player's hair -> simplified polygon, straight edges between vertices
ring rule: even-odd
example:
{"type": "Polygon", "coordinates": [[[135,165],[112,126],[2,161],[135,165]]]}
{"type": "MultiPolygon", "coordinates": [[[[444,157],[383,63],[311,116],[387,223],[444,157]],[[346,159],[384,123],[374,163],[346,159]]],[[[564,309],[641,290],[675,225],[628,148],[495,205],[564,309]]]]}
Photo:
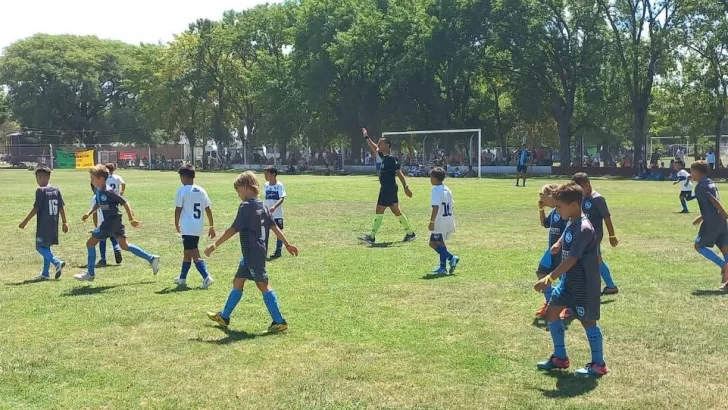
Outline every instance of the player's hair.
{"type": "Polygon", "coordinates": [[[245,171],[238,176],[234,182],[234,188],[236,189],[239,187],[247,187],[253,190],[257,193],[259,193],[259,185],[258,180],[255,174],[251,171],[245,171]]]}
{"type": "Polygon", "coordinates": [[[699,160],[699,161],[693,162],[691,165],[691,170],[696,170],[706,175],[708,174],[710,168],[706,160],[699,160]]]}
{"type": "Polygon", "coordinates": [[[273,166],[268,166],[263,170],[266,172],[268,172],[273,175],[276,176],[278,175],[278,170],[273,166]]]}
{"type": "Polygon", "coordinates": [[[683,160],[679,160],[679,159],[674,162],[675,164],[679,164],[683,169],[685,166],[685,162],[683,160]]]}
{"type": "Polygon", "coordinates": [[[392,144],[391,140],[387,137],[381,137],[380,140],[382,140],[387,144],[390,149],[392,145],[392,144]]]}
{"type": "Polygon", "coordinates": [[[585,173],[584,172],[581,172],[574,174],[571,181],[579,185],[589,184],[590,182],[589,176],[585,173]]]}
{"type": "Polygon", "coordinates": [[[183,177],[191,179],[195,179],[196,173],[195,167],[191,164],[188,163],[181,166],[178,171],[178,174],[183,177]]]}
{"type": "Polygon", "coordinates": [[[583,194],[583,190],[579,184],[572,182],[560,186],[552,193],[552,197],[557,201],[568,203],[574,203],[576,202],[580,204],[582,203],[583,194]]]}
{"type": "Polygon", "coordinates": [[[113,174],[115,172],[116,168],[115,164],[110,162],[108,163],[105,164],[105,165],[108,170],[109,174],[113,174]]]}
{"type": "Polygon", "coordinates": [[[436,167],[430,170],[430,176],[440,181],[442,181],[446,178],[447,174],[445,170],[440,167],[436,167]]]}
{"type": "Polygon", "coordinates": [[[103,164],[99,164],[95,166],[90,168],[89,169],[89,173],[93,176],[98,177],[102,177],[106,180],[110,174],[108,168],[103,164]]]}
{"type": "Polygon", "coordinates": [[[48,166],[44,165],[38,165],[35,170],[35,175],[41,174],[45,174],[49,176],[50,176],[51,172],[51,170],[48,166]]]}
{"type": "Polygon", "coordinates": [[[93,192],[96,192],[96,188],[91,181],[90,186],[93,192]]]}
{"type": "Polygon", "coordinates": [[[547,184],[542,187],[542,188],[540,192],[541,195],[545,197],[552,196],[553,194],[560,186],[559,184],[547,184]]]}

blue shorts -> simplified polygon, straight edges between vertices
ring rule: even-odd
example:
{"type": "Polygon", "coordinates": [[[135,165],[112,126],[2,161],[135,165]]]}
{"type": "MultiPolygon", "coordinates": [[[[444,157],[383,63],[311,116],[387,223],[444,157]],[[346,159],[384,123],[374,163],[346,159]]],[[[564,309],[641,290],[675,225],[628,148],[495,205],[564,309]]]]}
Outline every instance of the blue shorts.
{"type": "Polygon", "coordinates": [[[93,237],[99,240],[104,240],[108,238],[126,237],[125,232],[125,228],[120,217],[111,219],[107,219],[102,222],[99,227],[98,227],[92,231],[92,237],[93,237]]]}
{"type": "Polygon", "coordinates": [[[444,239],[442,234],[440,233],[432,233],[430,236],[430,242],[444,242],[444,239]]]}
{"type": "Polygon", "coordinates": [[[377,171],[380,171],[381,170],[382,162],[376,162],[375,166],[377,171]]]}
{"type": "Polygon", "coordinates": [[[555,255],[551,254],[550,249],[547,249],[541,259],[538,266],[537,271],[537,275],[547,275],[554,271],[562,261],[560,255],[555,255]]]}

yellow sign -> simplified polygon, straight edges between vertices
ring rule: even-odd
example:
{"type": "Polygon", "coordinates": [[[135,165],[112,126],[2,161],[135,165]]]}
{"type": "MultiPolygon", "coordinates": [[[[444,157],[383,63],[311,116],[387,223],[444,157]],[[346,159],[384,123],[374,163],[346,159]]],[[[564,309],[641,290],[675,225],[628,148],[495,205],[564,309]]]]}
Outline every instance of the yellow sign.
{"type": "Polygon", "coordinates": [[[76,169],[86,169],[91,168],[95,165],[94,160],[94,150],[88,150],[75,153],[76,165],[76,169]]]}

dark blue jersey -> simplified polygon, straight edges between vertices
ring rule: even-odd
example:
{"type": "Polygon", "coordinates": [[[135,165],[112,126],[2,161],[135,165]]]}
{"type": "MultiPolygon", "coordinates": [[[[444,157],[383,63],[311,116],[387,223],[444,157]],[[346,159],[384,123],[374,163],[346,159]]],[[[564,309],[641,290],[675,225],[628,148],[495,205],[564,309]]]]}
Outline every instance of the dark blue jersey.
{"type": "Polygon", "coordinates": [[[119,209],[119,205],[123,206],[127,202],[124,198],[118,195],[107,186],[104,190],[98,189],[96,191],[96,200],[103,215],[105,221],[107,220],[119,218],[121,217],[121,213],[119,209]]]}
{"type": "Polygon", "coordinates": [[[570,303],[579,306],[585,306],[589,300],[594,299],[599,300],[601,282],[598,258],[598,242],[595,230],[588,218],[584,217],[571,224],[564,231],[562,247],[562,260],[565,261],[569,258],[577,258],[576,262],[565,274],[562,297],[569,299],[570,303]]]}
{"type": "Polygon", "coordinates": [[[559,213],[554,208],[544,220],[543,225],[544,227],[549,229],[549,248],[556,243],[562,235],[567,224],[567,220],[561,217],[559,213]]]}
{"type": "Polygon", "coordinates": [[[237,215],[231,227],[239,233],[242,253],[245,259],[245,264],[252,270],[258,272],[263,272],[265,268],[266,254],[267,248],[266,241],[270,227],[274,222],[268,210],[264,205],[262,201],[255,199],[251,199],[240,204],[237,215]]]}
{"type": "Polygon", "coordinates": [[[60,191],[55,186],[47,185],[37,189],[35,195],[34,207],[38,211],[36,217],[36,240],[37,246],[42,246],[47,247],[58,244],[58,235],[59,213],[64,207],[64,202],[60,191]]]}
{"type": "Polygon", "coordinates": [[[587,216],[593,227],[598,241],[600,242],[603,238],[604,232],[603,223],[604,219],[611,217],[605,198],[595,190],[590,196],[583,199],[582,208],[583,213],[587,216]]]}
{"type": "Polygon", "coordinates": [[[709,178],[705,177],[699,181],[695,188],[695,196],[698,202],[704,225],[712,227],[718,227],[726,224],[726,219],[712,202],[711,197],[719,200],[719,196],[716,184],[709,178]]]}

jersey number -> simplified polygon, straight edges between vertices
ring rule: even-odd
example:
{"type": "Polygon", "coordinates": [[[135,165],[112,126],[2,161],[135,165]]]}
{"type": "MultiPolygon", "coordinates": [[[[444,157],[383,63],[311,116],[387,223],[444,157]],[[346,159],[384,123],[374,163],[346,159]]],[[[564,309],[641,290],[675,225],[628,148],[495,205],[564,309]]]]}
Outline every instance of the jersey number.
{"type": "Polygon", "coordinates": [[[266,242],[267,238],[267,232],[265,228],[265,220],[263,219],[261,219],[261,233],[260,238],[259,238],[261,242],[266,242]]]}
{"type": "Polygon", "coordinates": [[[48,200],[49,210],[49,214],[52,216],[54,216],[58,214],[58,200],[56,199],[50,199],[52,200],[48,200]]]}
{"type": "Polygon", "coordinates": [[[116,184],[110,183],[109,186],[113,189],[111,190],[116,191],[117,187],[116,189],[116,184]]]}
{"type": "Polygon", "coordinates": [[[193,215],[194,219],[200,219],[201,217],[201,204],[199,203],[194,203],[193,208],[193,215]]]}
{"type": "Polygon", "coordinates": [[[452,216],[452,211],[450,205],[447,203],[443,202],[442,204],[443,208],[443,217],[447,217],[452,216]]]}

